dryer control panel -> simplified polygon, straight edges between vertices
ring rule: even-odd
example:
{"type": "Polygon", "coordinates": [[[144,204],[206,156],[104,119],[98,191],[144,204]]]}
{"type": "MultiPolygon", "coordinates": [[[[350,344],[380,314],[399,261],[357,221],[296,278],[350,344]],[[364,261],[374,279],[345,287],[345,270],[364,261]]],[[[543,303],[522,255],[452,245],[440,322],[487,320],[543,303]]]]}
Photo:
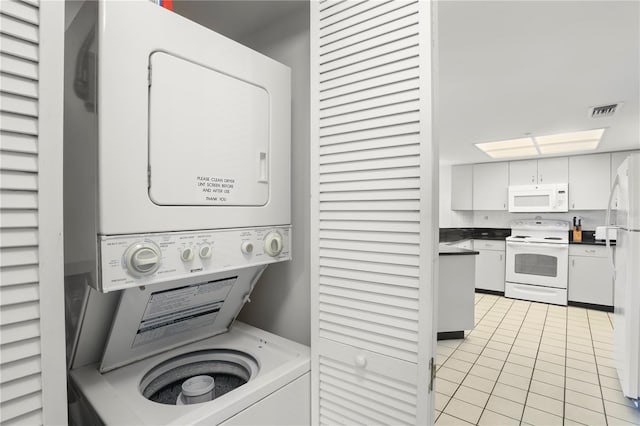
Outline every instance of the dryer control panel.
{"type": "Polygon", "coordinates": [[[272,227],[220,230],[137,234],[121,236],[100,236],[100,291],[105,292],[149,285],[247,267],[290,260],[291,226],[276,226],[272,227]]]}

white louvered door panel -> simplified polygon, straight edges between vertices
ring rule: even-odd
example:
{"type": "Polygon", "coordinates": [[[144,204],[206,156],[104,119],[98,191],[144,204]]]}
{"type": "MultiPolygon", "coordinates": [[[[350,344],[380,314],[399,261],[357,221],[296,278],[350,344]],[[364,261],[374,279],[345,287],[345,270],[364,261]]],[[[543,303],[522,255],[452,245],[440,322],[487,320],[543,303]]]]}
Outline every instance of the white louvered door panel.
{"type": "Polygon", "coordinates": [[[311,144],[312,202],[311,240],[313,420],[315,424],[428,424],[431,420],[431,396],[428,391],[428,366],[433,344],[433,286],[437,215],[433,215],[434,170],[438,167],[431,136],[431,7],[427,1],[347,1],[319,1],[313,4],[311,24],[312,96],[311,144]]]}
{"type": "MultiPolygon", "coordinates": [[[[42,12],[38,0],[1,0],[0,5],[0,425],[46,423],[43,413],[43,373],[42,322],[44,317],[40,300],[43,294],[41,278],[41,238],[39,201],[41,197],[39,157],[42,151],[40,144],[49,143],[53,147],[58,134],[54,130],[45,137],[40,137],[40,117],[41,18],[42,12]]],[[[63,6],[57,6],[49,10],[56,10],[59,28],[63,30],[63,6]]],[[[65,384],[51,383],[56,387],[64,402],[65,384]]],[[[51,75],[60,79],[53,84],[61,88],[62,74],[52,71],[51,75]]],[[[53,286],[57,281],[50,276],[45,284],[53,286]]],[[[62,56],[61,43],[60,50],[52,54],[62,56]]],[[[62,295],[61,287],[57,292],[62,295]]]]}

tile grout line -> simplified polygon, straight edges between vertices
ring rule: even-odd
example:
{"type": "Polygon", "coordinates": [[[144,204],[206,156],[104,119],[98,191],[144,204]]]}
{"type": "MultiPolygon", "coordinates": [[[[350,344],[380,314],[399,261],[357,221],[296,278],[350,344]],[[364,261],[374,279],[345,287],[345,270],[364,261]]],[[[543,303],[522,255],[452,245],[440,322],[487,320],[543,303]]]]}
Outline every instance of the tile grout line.
{"type": "MultiPolygon", "coordinates": [[[[478,421],[478,423],[485,411],[489,401],[498,382],[499,377],[502,372],[513,347],[513,343],[511,343],[509,351],[507,353],[507,357],[503,362],[503,364],[499,371],[495,382],[492,387],[490,393],[488,391],[489,397],[482,408],[478,421]]],[[[509,308],[504,314],[501,320],[496,328],[487,342],[488,343],[495,334],[498,329],[513,307],[517,303],[514,301],[509,307],[509,308]]],[[[514,342],[521,329],[524,322],[524,319],[529,311],[531,304],[529,305],[522,321],[518,330],[518,331],[514,337],[514,342]]],[[[497,413],[504,416],[509,417],[501,413],[497,413]]],[[[476,364],[474,361],[474,367],[476,364]]]]}
{"type": "Polygon", "coordinates": [[[596,354],[596,350],[593,341],[593,334],[591,328],[591,322],[588,309],[587,311],[586,309],[587,321],[589,328],[589,335],[593,352],[594,362],[596,370],[596,374],[598,379],[598,384],[600,391],[601,400],[602,404],[603,412],[605,419],[605,425],[608,425],[608,418],[604,401],[604,395],[602,389],[602,384],[600,378],[599,370],[598,365],[596,354]]]}
{"type": "MultiPolygon", "coordinates": [[[[436,422],[441,415],[449,404],[449,403],[462,384],[462,383],[469,373],[467,372],[461,381],[457,386],[453,393],[448,399],[447,403],[443,407],[440,413],[436,418],[436,422]]],[[[500,299],[498,296],[478,321],[479,324],[485,317],[493,308],[500,299]]],[[[459,344],[454,350],[445,360],[442,364],[441,367],[445,364],[458,349],[459,344]]],[[[476,304],[478,303],[487,296],[483,294],[480,300],[474,304],[474,309],[476,304]]],[[[474,330],[477,325],[474,317],[474,330]]],[[[475,360],[474,362],[471,368],[475,365],[475,360]]],[[[486,348],[486,343],[483,349],[483,351],[485,346],[486,348]]],[[[437,371],[436,373],[436,379],[437,377],[437,371]]],[[[478,353],[478,357],[480,356],[478,353]]],[[[437,393],[437,388],[436,391],[437,393]]],[[[462,420],[464,419],[459,419],[462,420]]],[[[464,339],[463,340],[464,343],[464,339]]]]}
{"type": "Polygon", "coordinates": [[[562,404],[563,412],[562,420],[564,425],[565,424],[566,414],[566,402],[567,380],[567,366],[568,344],[568,340],[569,310],[567,306],[565,317],[565,341],[564,362],[564,379],[563,402],[563,406],[562,404]]]}
{"type": "MultiPolygon", "coordinates": [[[[506,357],[505,359],[496,379],[496,380],[492,387],[490,392],[488,392],[489,397],[482,408],[480,415],[476,424],[477,426],[485,411],[489,401],[490,400],[496,385],[498,382],[499,377],[506,362],[506,357]]],[[[508,310],[504,313],[500,321],[494,330],[487,342],[483,348],[483,352],[487,346],[490,340],[492,339],[496,332],[515,304],[515,301],[512,301],[510,306],[508,310]]],[[[507,357],[511,351],[512,346],[513,348],[513,343],[512,343],[508,352],[507,357]]],[[[474,361],[472,368],[476,365],[477,359],[475,363],[474,361]]],[[[478,359],[481,356],[482,352],[478,355],[478,359]]],[[[521,327],[521,325],[518,331],[518,333],[521,327]]],[[[528,313],[529,308],[527,308],[528,313]]],[[[515,336],[514,339],[515,342],[515,336]]],[[[505,414],[500,414],[503,415],[505,414]]]]}
{"type": "MultiPolygon", "coordinates": [[[[442,413],[446,408],[452,399],[462,385],[462,383],[469,375],[470,370],[475,366],[478,358],[479,358],[497,329],[507,315],[507,314],[515,303],[511,300],[508,301],[512,302],[506,312],[504,312],[502,317],[500,321],[494,330],[491,334],[491,336],[484,345],[482,351],[478,355],[476,359],[473,363],[470,369],[465,374],[461,381],[456,388],[456,389],[443,408],[442,413]]],[[[501,298],[497,298],[488,311],[484,314],[482,318],[479,322],[492,310],[500,299],[501,298]]],[[[484,411],[484,407],[483,406],[478,421],[479,421],[484,411]]],[[[476,426],[477,424],[479,422],[476,422],[476,426]]],[[[467,421],[462,419],[460,420],[467,421]]],[[[491,395],[491,393],[488,394],[491,395]]],[[[474,327],[475,329],[475,324],[474,327]]],[[[495,388],[495,383],[494,386],[495,388]]],[[[486,402],[485,405],[486,407],[486,402]]],[[[452,414],[447,414],[450,415],[452,414]]]]}
{"type": "MultiPolygon", "coordinates": [[[[542,330],[538,343],[538,347],[536,351],[536,355],[534,359],[534,363],[532,369],[531,378],[530,376],[529,384],[523,405],[523,410],[520,421],[520,425],[524,424],[523,423],[524,411],[527,406],[527,402],[529,395],[531,391],[531,385],[533,381],[533,376],[535,372],[535,367],[537,363],[543,336],[544,336],[546,323],[549,313],[549,307],[547,304],[545,312],[545,317],[543,325],[542,330]]],[[[564,423],[564,411],[563,413],[563,425],[564,423]]]]}

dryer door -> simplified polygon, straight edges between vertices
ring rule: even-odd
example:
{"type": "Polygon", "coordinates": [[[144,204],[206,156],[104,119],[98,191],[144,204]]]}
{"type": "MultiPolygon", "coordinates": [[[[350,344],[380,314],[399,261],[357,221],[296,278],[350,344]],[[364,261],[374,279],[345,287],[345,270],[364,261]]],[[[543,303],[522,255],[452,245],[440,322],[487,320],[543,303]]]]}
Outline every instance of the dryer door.
{"type": "Polygon", "coordinates": [[[208,205],[263,206],[269,199],[270,98],[266,89],[251,83],[163,52],[155,52],[150,55],[149,122],[149,196],[156,205],[208,205]]]}

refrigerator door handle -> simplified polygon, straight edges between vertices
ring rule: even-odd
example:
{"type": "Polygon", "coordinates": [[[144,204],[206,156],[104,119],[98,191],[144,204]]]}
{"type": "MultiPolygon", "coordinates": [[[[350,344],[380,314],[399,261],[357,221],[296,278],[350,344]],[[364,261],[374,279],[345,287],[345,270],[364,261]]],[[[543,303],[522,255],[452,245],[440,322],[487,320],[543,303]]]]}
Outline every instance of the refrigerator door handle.
{"type": "Polygon", "coordinates": [[[609,261],[609,265],[611,269],[614,282],[616,278],[616,274],[612,248],[610,242],[609,234],[608,229],[617,229],[618,227],[611,224],[611,205],[616,189],[619,185],[619,175],[616,175],[610,191],[607,207],[605,223],[606,224],[605,239],[606,247],[609,261]]]}

